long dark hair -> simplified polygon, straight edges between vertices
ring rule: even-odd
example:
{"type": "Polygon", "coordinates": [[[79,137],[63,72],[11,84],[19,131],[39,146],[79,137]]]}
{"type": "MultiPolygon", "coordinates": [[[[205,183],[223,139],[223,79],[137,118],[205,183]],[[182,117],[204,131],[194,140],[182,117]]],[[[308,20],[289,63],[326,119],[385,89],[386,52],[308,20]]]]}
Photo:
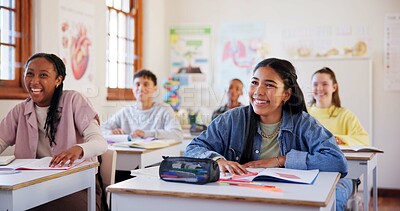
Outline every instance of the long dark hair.
{"type": "MultiPolygon", "coordinates": [[[[330,77],[334,85],[335,83],[336,85],[336,91],[332,93],[332,104],[339,108],[341,107],[341,101],[339,95],[339,87],[335,74],[331,69],[327,67],[323,67],[323,68],[313,73],[312,78],[317,74],[328,74],[330,77]]],[[[312,105],[316,103],[316,100],[313,96],[310,104],[312,105]]],[[[331,118],[335,110],[333,110],[330,115],[331,118]]]]}
{"type": "MultiPolygon", "coordinates": [[[[296,114],[302,112],[307,112],[306,106],[303,93],[299,86],[297,82],[297,76],[296,71],[294,67],[289,61],[275,58],[268,58],[258,63],[254,69],[253,74],[261,67],[269,67],[275,70],[282,80],[284,84],[284,89],[286,90],[291,89],[292,93],[288,101],[285,102],[283,106],[283,110],[288,112],[292,114],[296,114]]],[[[247,129],[246,134],[243,153],[240,160],[240,163],[243,164],[253,160],[253,152],[254,138],[257,132],[258,126],[260,120],[260,116],[254,112],[252,105],[250,104],[247,111],[247,122],[246,120],[247,129]]]]}
{"type": "Polygon", "coordinates": [[[57,86],[53,95],[51,103],[49,109],[47,113],[46,121],[44,129],[46,130],[46,135],[50,141],[50,146],[53,146],[53,144],[56,144],[55,139],[55,135],[57,131],[57,127],[60,120],[60,115],[58,109],[58,105],[62,94],[63,86],[63,82],[66,76],[66,68],[64,62],[57,56],[53,54],[43,53],[36,53],[30,57],[27,61],[25,65],[25,69],[27,69],[29,64],[33,59],[40,58],[44,58],[53,64],[57,74],[56,77],[62,76],[62,82],[57,86]]]}

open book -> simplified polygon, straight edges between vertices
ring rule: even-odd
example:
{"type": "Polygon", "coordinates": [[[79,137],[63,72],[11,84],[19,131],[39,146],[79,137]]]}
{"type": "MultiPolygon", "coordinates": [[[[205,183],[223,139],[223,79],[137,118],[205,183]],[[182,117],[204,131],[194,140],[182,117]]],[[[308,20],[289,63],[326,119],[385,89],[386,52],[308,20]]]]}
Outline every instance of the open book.
{"type": "MultiPolygon", "coordinates": [[[[266,168],[264,169],[258,170],[258,173],[252,173],[253,175],[242,177],[244,176],[232,176],[231,178],[222,177],[221,180],[224,181],[229,181],[230,178],[232,181],[269,181],[286,182],[293,183],[308,184],[312,184],[319,172],[319,169],[311,170],[302,170],[283,168],[266,168]]],[[[249,171],[253,171],[252,169],[248,169],[249,171]]]]}
{"type": "Polygon", "coordinates": [[[339,148],[344,152],[372,152],[383,153],[384,151],[378,148],[370,146],[345,146],[339,145],[339,148]]]}
{"type": "Polygon", "coordinates": [[[34,160],[30,162],[26,163],[16,167],[12,167],[4,166],[0,167],[0,171],[13,170],[66,170],[73,167],[78,165],[85,161],[86,160],[82,159],[75,160],[72,166],[68,166],[69,162],[68,162],[62,166],[49,167],[49,164],[52,159],[52,157],[42,157],[44,158],[34,160]]]}
{"type": "Polygon", "coordinates": [[[145,149],[154,149],[163,148],[169,146],[170,144],[168,141],[164,140],[155,140],[151,141],[142,141],[128,142],[124,142],[114,143],[113,146],[127,147],[145,149]]]}

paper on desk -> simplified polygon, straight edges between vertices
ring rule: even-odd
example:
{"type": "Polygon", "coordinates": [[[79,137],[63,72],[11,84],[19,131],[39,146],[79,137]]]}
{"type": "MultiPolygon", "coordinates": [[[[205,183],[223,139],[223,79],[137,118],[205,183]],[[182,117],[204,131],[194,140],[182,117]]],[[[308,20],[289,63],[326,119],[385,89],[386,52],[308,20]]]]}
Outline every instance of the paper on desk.
{"type": "Polygon", "coordinates": [[[108,135],[104,136],[104,137],[108,143],[113,144],[111,143],[126,142],[128,141],[128,135],[108,135]]]}
{"type": "Polygon", "coordinates": [[[159,168],[157,165],[156,167],[146,168],[139,169],[133,170],[131,170],[131,176],[138,176],[138,177],[142,176],[154,178],[159,178],[159,168]]]}
{"type": "Polygon", "coordinates": [[[52,159],[52,157],[44,157],[40,159],[35,159],[35,160],[18,165],[2,166],[0,167],[0,171],[13,170],[66,170],[78,165],[84,162],[86,160],[82,159],[75,160],[72,166],[68,166],[69,162],[69,161],[62,166],[49,167],[49,164],[52,159]]]}

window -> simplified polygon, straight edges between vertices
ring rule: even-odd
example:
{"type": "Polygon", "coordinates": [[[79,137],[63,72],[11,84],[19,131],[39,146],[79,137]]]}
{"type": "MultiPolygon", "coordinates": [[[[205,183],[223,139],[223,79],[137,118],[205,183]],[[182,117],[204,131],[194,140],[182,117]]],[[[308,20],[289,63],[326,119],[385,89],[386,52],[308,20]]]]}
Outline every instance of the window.
{"type": "Polygon", "coordinates": [[[29,97],[24,87],[23,75],[24,73],[24,64],[31,54],[31,27],[32,5],[31,0],[1,0],[0,3],[0,99],[23,99],[29,97]]]}
{"type": "Polygon", "coordinates": [[[132,86],[133,82],[132,78],[134,73],[141,68],[142,54],[142,38],[141,34],[142,28],[142,0],[106,0],[107,12],[107,53],[106,76],[106,86],[108,90],[107,100],[133,100],[132,86]]]}

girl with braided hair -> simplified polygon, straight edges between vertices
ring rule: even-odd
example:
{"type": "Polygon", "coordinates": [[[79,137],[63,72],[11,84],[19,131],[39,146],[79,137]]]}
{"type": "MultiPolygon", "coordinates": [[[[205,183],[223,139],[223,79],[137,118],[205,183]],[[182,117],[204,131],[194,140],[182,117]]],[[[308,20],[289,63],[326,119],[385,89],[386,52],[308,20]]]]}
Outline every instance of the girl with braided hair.
{"type": "MultiPolygon", "coordinates": [[[[8,146],[15,146],[15,157],[21,159],[42,158],[50,155],[53,158],[49,164],[50,168],[58,165],[63,166],[67,161],[71,166],[77,158],[88,159],[93,161],[97,161],[97,156],[103,154],[107,149],[107,144],[101,133],[98,114],[94,110],[90,102],[82,95],[78,92],[70,90],[63,90],[63,83],[66,76],[66,69],[62,60],[54,54],[38,53],[31,56],[27,61],[25,66],[24,79],[26,89],[30,97],[28,99],[12,108],[0,124],[0,152],[4,151],[8,146]]],[[[69,210],[78,210],[85,209],[86,205],[86,193],[82,196],[82,191],[41,206],[39,210],[44,210],[47,204],[49,209],[58,210],[61,208],[69,210]],[[68,201],[68,197],[74,198],[68,201]]],[[[96,188],[97,195],[101,197],[101,188],[96,188]]],[[[97,203],[99,207],[101,201],[97,203]]]]}
{"type": "MultiPolygon", "coordinates": [[[[217,161],[220,171],[224,173],[228,172],[233,175],[241,175],[249,173],[246,168],[263,168],[278,167],[296,169],[317,169],[330,172],[340,172],[343,178],[347,173],[347,161],[336,143],[335,137],[315,119],[307,113],[303,94],[297,82],[297,77],[295,69],[289,61],[275,58],[269,58],[258,63],[253,72],[248,93],[250,104],[249,106],[234,108],[220,115],[208,125],[208,129],[192,140],[186,149],[184,155],[189,157],[210,158],[217,161]]],[[[343,210],[352,193],[353,188],[351,179],[341,178],[336,188],[336,210],[343,210]]]]}

